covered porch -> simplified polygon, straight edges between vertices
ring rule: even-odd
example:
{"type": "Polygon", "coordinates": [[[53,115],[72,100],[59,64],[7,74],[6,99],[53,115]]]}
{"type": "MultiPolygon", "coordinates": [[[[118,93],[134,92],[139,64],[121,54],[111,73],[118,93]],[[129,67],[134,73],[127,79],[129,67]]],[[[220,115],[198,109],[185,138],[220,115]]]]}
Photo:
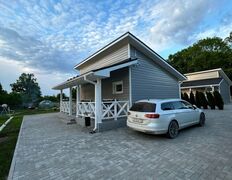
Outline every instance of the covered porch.
{"type": "Polygon", "coordinates": [[[115,122],[123,118],[126,119],[129,108],[131,104],[130,98],[129,87],[130,82],[129,73],[129,69],[131,65],[137,63],[137,60],[131,60],[124,63],[92,71],[83,75],[72,78],[57,86],[52,89],[60,90],[60,112],[64,113],[71,116],[75,116],[77,121],[83,120],[87,117],[94,121],[94,127],[93,131],[98,131],[100,125],[106,122],[107,123],[110,121],[115,122]],[[69,89],[69,100],[64,100],[62,96],[64,89],[69,89]],[[123,91],[121,93],[117,93],[117,92],[110,94],[112,90],[112,84],[118,92],[123,91]],[[76,88],[76,94],[74,99],[72,93],[72,88],[76,88]],[[120,86],[119,82],[121,82],[124,84],[120,86]],[[116,80],[116,83],[113,81],[116,80]]]}

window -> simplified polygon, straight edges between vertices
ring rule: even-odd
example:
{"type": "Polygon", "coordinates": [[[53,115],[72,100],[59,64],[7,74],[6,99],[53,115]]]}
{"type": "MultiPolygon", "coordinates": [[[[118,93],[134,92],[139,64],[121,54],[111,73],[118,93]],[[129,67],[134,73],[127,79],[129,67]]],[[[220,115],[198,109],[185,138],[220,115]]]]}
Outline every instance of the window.
{"type": "Polygon", "coordinates": [[[130,109],[131,111],[142,112],[155,112],[156,108],[156,104],[152,103],[144,102],[140,102],[133,104],[133,105],[130,109]]]}
{"type": "Polygon", "coordinates": [[[173,104],[170,102],[165,103],[161,104],[161,109],[165,111],[170,110],[174,110],[173,104]]]}
{"type": "Polygon", "coordinates": [[[113,84],[113,94],[119,94],[123,93],[123,81],[119,81],[117,82],[113,82],[112,86],[113,84]]]}
{"type": "Polygon", "coordinates": [[[195,108],[191,105],[193,104],[189,104],[191,103],[185,101],[181,101],[185,106],[185,107],[190,109],[194,109],[195,108]]]}
{"type": "Polygon", "coordinates": [[[174,101],[176,102],[173,102],[174,109],[186,109],[186,107],[183,103],[179,101],[174,101]]]}

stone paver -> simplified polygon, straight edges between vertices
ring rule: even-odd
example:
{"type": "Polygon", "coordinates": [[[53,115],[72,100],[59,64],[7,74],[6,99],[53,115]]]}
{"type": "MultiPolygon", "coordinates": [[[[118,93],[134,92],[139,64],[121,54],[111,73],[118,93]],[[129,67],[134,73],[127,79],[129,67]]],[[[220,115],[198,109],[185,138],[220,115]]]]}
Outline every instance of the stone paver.
{"type": "Polygon", "coordinates": [[[149,135],[133,131],[127,128],[122,128],[101,133],[91,134],[77,125],[67,125],[61,120],[62,116],[58,113],[41,115],[25,116],[11,169],[10,175],[9,179],[21,179],[25,180],[30,179],[105,179],[193,179],[232,179],[232,104],[223,111],[215,110],[206,110],[207,123],[205,127],[194,127],[181,131],[177,139],[172,140],[168,139],[164,136],[159,136],[149,135]]]}

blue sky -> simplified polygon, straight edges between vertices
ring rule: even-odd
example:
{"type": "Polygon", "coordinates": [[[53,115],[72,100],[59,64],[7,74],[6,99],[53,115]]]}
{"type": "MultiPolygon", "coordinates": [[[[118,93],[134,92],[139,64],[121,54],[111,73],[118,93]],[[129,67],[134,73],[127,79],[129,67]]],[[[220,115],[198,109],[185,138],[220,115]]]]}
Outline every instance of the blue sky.
{"type": "Polygon", "coordinates": [[[59,92],[51,90],[51,87],[77,74],[73,69],[73,66],[109,42],[126,32],[129,31],[138,37],[162,56],[166,58],[170,55],[190,45],[200,39],[207,37],[218,36],[224,38],[232,31],[232,0],[196,0],[192,1],[184,0],[126,0],[91,1],[63,0],[58,1],[48,0],[29,0],[31,1],[14,0],[10,1],[0,0],[0,82],[6,90],[10,91],[9,84],[15,82],[22,72],[30,73],[34,73],[38,80],[44,95],[49,94],[51,95],[59,92]]]}

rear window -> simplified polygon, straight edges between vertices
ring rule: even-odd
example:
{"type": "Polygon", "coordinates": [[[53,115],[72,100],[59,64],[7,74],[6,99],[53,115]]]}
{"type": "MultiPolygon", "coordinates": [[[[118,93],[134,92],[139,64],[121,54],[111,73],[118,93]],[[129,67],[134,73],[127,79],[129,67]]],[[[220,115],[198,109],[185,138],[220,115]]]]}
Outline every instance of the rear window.
{"type": "Polygon", "coordinates": [[[144,112],[155,112],[156,108],[156,104],[152,103],[144,102],[137,102],[139,103],[135,103],[130,109],[131,111],[144,112]]]}

